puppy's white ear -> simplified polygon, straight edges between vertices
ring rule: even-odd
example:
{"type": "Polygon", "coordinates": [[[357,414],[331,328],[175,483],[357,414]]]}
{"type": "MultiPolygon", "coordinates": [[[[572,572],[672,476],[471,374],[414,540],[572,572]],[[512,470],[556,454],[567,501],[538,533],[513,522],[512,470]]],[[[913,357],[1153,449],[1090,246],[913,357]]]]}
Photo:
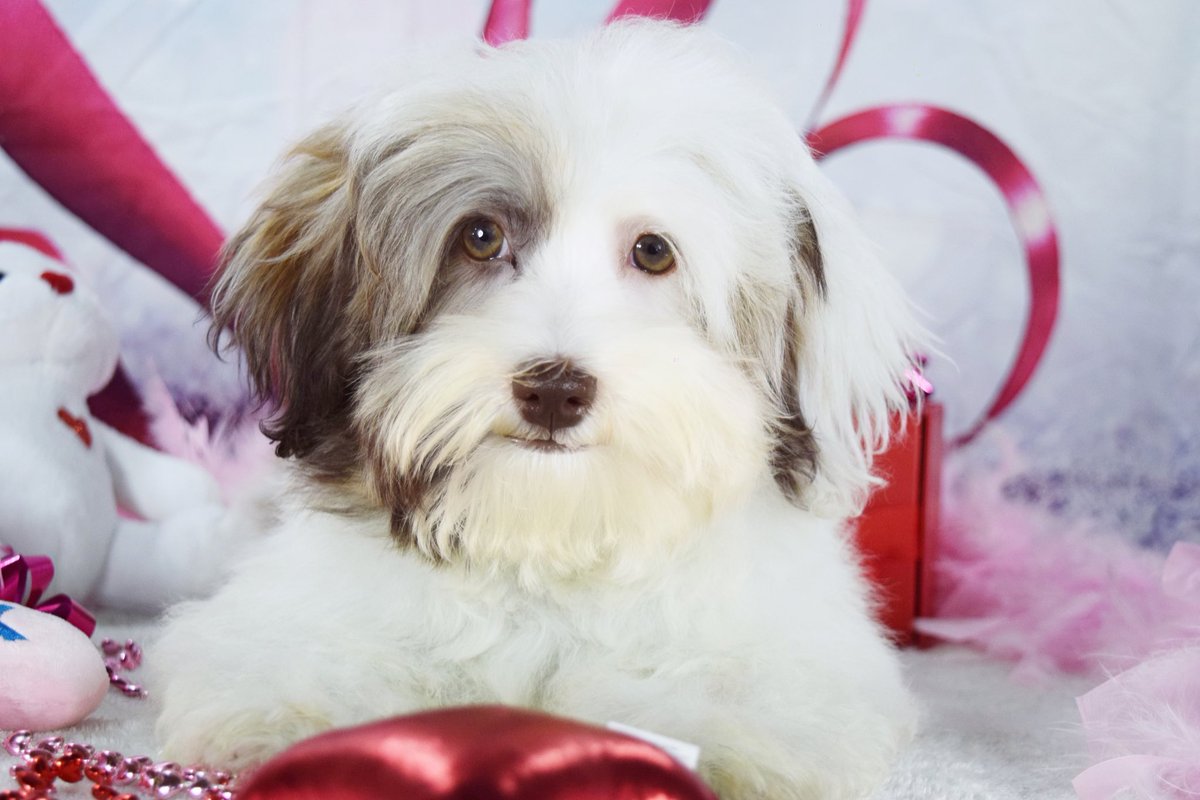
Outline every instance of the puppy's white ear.
{"type": "Polygon", "coordinates": [[[860,229],[850,206],[804,149],[792,159],[792,187],[800,199],[794,246],[797,279],[801,286],[802,307],[795,312],[793,328],[799,410],[812,435],[816,456],[815,474],[801,494],[801,502],[817,514],[845,517],[860,512],[872,487],[884,482],[870,472],[874,456],[887,446],[894,423],[902,423],[910,406],[904,383],[917,353],[929,339],[905,293],[860,229]]]}

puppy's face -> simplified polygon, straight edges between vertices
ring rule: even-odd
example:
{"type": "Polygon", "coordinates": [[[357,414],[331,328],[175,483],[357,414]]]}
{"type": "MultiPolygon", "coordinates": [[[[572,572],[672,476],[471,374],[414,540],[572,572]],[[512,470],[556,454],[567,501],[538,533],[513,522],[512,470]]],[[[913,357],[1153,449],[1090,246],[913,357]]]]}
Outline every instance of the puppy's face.
{"type": "Polygon", "coordinates": [[[231,244],[215,294],[215,326],[233,325],[259,390],[279,404],[267,432],[317,480],[360,502],[390,510],[394,535],[434,558],[515,569],[529,582],[605,569],[639,569],[719,513],[771,482],[801,506],[840,514],[854,508],[869,485],[870,454],[904,395],[898,386],[914,331],[902,296],[872,260],[786,119],[707,34],[656,24],[616,25],[580,44],[525,43],[438,64],[410,77],[405,88],[319,131],[295,149],[265,203],[231,244]]]}

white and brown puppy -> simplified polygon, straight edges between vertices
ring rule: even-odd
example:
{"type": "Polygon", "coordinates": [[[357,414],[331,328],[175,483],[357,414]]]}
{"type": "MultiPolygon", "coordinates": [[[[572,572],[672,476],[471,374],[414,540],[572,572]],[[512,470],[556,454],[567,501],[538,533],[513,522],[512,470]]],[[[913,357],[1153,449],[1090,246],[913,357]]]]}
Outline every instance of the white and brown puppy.
{"type": "Polygon", "coordinates": [[[321,729],[442,705],[500,701],[599,722],[615,720],[699,743],[703,776],[727,798],[851,797],[870,792],[912,730],[915,714],[892,649],[871,619],[871,598],[845,539],[844,520],[858,512],[872,484],[871,456],[886,440],[890,413],[907,407],[901,380],[922,333],[903,294],[864,242],[844,203],[816,167],[789,119],[724,44],[702,31],[637,21],[614,25],[580,42],[530,41],[413,68],[402,87],[316,132],[291,152],[265,202],[231,244],[215,294],[215,326],[234,328],[258,390],[279,405],[266,429],[296,472],[282,522],[213,598],[176,609],[157,648],[165,754],[183,761],[245,766],[321,729]]]}

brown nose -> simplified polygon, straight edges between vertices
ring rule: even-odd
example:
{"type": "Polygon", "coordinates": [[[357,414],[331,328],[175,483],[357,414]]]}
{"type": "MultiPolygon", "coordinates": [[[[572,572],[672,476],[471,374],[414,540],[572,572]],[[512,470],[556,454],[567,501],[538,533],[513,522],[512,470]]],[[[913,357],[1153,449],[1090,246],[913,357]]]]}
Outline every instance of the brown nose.
{"type": "Polygon", "coordinates": [[[545,429],[552,435],[555,431],[571,427],[579,423],[586,415],[594,399],[597,381],[593,376],[563,361],[537,363],[527,368],[512,380],[512,391],[516,404],[523,418],[532,424],[545,429]]]}

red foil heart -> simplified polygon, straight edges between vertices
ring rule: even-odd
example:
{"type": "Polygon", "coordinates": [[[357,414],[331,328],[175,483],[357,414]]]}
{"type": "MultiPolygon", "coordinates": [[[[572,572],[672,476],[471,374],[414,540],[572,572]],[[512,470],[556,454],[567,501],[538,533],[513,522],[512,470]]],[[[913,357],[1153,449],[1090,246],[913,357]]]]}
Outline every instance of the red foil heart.
{"type": "Polygon", "coordinates": [[[325,733],[297,744],[254,771],[238,792],[239,800],[373,800],[388,798],[419,800],[716,800],[715,795],[689,770],[652,744],[604,729],[535,712],[500,706],[478,706],[436,710],[325,733]]]}

